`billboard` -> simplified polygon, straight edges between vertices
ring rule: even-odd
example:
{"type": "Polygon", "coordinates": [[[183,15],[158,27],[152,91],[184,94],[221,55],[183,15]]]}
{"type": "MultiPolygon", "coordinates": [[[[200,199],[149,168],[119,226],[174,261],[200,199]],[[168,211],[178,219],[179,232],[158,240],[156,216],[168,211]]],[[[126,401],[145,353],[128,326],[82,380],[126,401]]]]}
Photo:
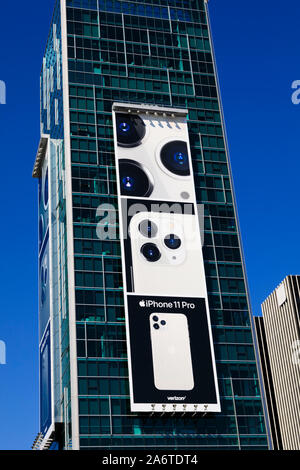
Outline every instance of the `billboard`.
{"type": "Polygon", "coordinates": [[[52,396],[51,389],[52,385],[51,374],[51,318],[50,283],[51,279],[50,260],[50,238],[49,215],[49,150],[50,144],[48,143],[42,165],[38,184],[39,200],[39,339],[40,343],[39,348],[40,376],[40,429],[44,436],[49,432],[52,424],[52,396]]]}
{"type": "Polygon", "coordinates": [[[117,177],[120,233],[122,257],[131,407],[132,412],[220,412],[220,405],[210,319],[202,247],[199,215],[196,199],[188,132],[186,110],[120,103],[114,103],[113,108],[114,140],[117,177]]]}

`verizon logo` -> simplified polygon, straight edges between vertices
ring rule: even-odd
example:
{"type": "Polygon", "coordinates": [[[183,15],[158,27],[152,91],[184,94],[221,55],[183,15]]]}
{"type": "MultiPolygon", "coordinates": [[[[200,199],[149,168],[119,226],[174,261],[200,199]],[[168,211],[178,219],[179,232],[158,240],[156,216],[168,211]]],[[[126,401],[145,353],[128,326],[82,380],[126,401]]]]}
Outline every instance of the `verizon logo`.
{"type": "Polygon", "coordinates": [[[170,401],[184,401],[186,398],[186,396],[182,397],[178,397],[174,396],[175,397],[168,397],[166,398],[170,401]]]}

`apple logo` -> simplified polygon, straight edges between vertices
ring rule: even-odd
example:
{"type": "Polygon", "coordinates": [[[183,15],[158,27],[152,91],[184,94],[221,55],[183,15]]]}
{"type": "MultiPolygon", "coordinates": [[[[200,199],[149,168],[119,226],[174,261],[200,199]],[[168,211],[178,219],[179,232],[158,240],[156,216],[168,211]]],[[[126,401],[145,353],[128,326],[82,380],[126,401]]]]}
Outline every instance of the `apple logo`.
{"type": "Polygon", "coordinates": [[[145,301],[143,300],[142,299],[139,303],[140,308],[141,307],[145,307],[146,305],[145,301]]]}

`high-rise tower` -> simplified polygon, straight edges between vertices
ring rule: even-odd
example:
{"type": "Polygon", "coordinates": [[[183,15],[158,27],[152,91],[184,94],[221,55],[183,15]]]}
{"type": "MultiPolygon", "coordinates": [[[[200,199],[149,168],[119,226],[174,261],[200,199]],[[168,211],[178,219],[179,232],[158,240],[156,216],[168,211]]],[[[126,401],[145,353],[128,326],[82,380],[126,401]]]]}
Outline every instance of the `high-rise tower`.
{"type": "Polygon", "coordinates": [[[266,449],[268,445],[252,332],[252,326],[227,147],[210,31],[207,2],[202,0],[57,0],[41,71],[41,139],[32,176],[39,179],[40,378],[41,388],[41,427],[37,447],[52,447],[57,441],[63,449],[128,448],[177,449],[266,449]],[[106,204],[118,207],[113,130],[113,106],[115,102],[166,108],[186,111],[197,202],[204,208],[203,227],[204,239],[203,254],[218,383],[221,400],[221,412],[173,414],[139,413],[130,410],[123,286],[120,240],[99,239],[99,205],[106,204]]]}

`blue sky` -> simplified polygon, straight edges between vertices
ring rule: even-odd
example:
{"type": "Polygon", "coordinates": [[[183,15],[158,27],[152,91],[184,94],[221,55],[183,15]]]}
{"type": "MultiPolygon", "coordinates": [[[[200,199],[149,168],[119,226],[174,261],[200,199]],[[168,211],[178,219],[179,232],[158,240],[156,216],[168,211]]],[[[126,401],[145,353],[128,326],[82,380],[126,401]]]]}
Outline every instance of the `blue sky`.
{"type": "MultiPolygon", "coordinates": [[[[253,311],[258,315],[261,302],[287,274],[299,274],[299,249],[298,245],[300,222],[298,214],[299,201],[300,145],[300,107],[291,103],[291,83],[300,78],[300,53],[299,49],[300,1],[290,0],[285,7],[280,0],[264,0],[258,4],[236,0],[210,0],[211,19],[227,130],[253,311]]],[[[39,139],[39,73],[50,22],[54,0],[16,0],[12,2],[2,2],[0,22],[0,80],[5,80],[7,87],[7,105],[0,105],[0,151],[2,167],[1,201],[2,223],[0,234],[2,250],[0,277],[1,293],[0,337],[7,345],[7,366],[0,365],[0,449],[29,449],[38,430],[38,345],[37,322],[37,188],[31,174],[39,139]]]]}

